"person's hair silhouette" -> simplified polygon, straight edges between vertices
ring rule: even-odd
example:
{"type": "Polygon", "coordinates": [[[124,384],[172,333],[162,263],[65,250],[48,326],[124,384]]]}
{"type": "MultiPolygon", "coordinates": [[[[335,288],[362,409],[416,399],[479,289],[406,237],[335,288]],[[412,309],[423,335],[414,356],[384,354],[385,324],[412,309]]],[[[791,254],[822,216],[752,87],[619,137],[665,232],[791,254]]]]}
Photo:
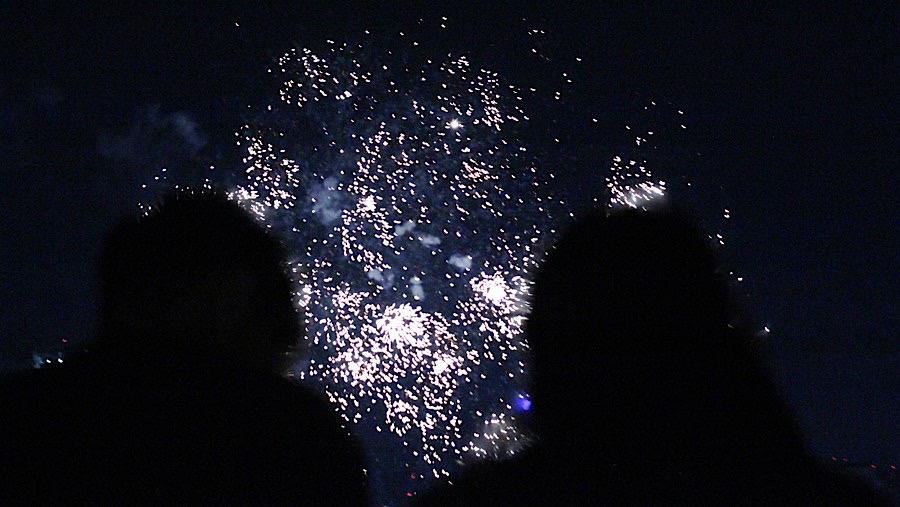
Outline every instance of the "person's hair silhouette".
{"type": "Polygon", "coordinates": [[[571,226],[549,251],[535,279],[531,314],[525,329],[531,352],[532,422],[539,443],[505,463],[478,467],[423,498],[424,505],[449,505],[461,502],[472,505],[717,504],[811,504],[826,498],[823,476],[810,458],[794,422],[772,384],[751,333],[743,325],[708,239],[687,215],[668,207],[649,211],[628,210],[590,216],[571,226]]]}
{"type": "Polygon", "coordinates": [[[118,503],[260,503],[366,505],[368,497],[362,454],[325,401],[280,376],[275,365],[301,337],[281,245],[235,203],[214,192],[181,192],[168,197],[157,210],[113,228],[104,246],[100,266],[100,309],[98,337],[85,354],[53,369],[28,372],[0,385],[4,412],[0,417],[1,503],[27,498],[35,502],[118,503]]]}
{"type": "Polygon", "coordinates": [[[108,236],[100,263],[100,303],[98,347],[130,349],[137,353],[194,356],[200,355],[234,359],[259,365],[268,362],[298,343],[300,335],[299,321],[293,308],[290,282],[283,267],[284,253],[281,245],[236,204],[216,193],[173,193],[160,207],[133,223],[122,224],[108,236]]]}

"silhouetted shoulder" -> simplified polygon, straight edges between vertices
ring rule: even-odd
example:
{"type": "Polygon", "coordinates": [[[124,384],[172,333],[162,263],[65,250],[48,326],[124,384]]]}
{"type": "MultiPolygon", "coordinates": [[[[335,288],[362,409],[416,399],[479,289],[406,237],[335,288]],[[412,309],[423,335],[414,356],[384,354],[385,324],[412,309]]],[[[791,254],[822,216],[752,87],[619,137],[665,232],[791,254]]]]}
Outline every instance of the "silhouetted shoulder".
{"type": "Polygon", "coordinates": [[[169,196],[159,208],[135,220],[126,220],[107,236],[100,263],[99,335],[84,354],[54,368],[23,373],[0,384],[2,474],[0,500],[28,500],[35,503],[142,504],[252,504],[367,505],[368,494],[362,453],[327,403],[303,387],[295,385],[278,375],[278,364],[302,336],[280,243],[235,203],[218,194],[185,192],[169,196]]]}
{"type": "Polygon", "coordinates": [[[211,368],[200,363],[189,366],[197,369],[188,373],[180,367],[123,363],[114,367],[87,361],[45,371],[28,372],[5,381],[0,390],[4,406],[16,408],[1,415],[0,443],[5,480],[0,488],[0,499],[43,499],[53,502],[81,501],[91,503],[264,503],[367,505],[368,495],[362,451],[341,424],[336,414],[321,397],[276,375],[262,376],[256,371],[211,368]]]}

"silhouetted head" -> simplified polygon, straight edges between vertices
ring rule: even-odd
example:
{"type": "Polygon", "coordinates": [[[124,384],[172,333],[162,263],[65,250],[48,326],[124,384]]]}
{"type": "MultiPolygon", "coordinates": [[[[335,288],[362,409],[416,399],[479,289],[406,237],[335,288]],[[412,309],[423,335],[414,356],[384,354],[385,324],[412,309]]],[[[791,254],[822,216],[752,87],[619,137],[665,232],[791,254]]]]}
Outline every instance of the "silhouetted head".
{"type": "Polygon", "coordinates": [[[420,499],[422,505],[803,505],[864,503],[872,495],[820,473],[811,461],[795,425],[768,378],[746,327],[740,322],[707,236],[685,215],[668,207],[647,211],[630,210],[588,217],[569,228],[548,254],[535,279],[531,315],[525,328],[532,355],[532,410],[528,417],[538,433],[535,445],[506,462],[478,465],[420,499]]]}
{"type": "MultiPolygon", "coordinates": [[[[665,338],[673,331],[692,326],[726,325],[732,311],[724,284],[717,272],[717,262],[707,242],[689,218],[678,212],[670,210],[648,212],[628,210],[609,215],[594,215],[575,224],[552,246],[535,280],[532,318],[529,325],[530,331],[552,321],[551,331],[578,336],[587,331],[594,335],[602,332],[603,342],[594,342],[592,349],[605,355],[633,352],[654,344],[675,350],[688,345],[672,343],[665,338]]],[[[555,347],[551,350],[562,354],[567,349],[555,347]]]]}
{"type": "Polygon", "coordinates": [[[102,349],[127,350],[150,357],[212,357],[257,364],[270,362],[297,342],[300,336],[299,322],[292,301],[290,282],[284,269],[283,247],[235,203],[214,192],[180,192],[168,196],[160,207],[137,220],[124,223],[112,230],[105,241],[100,264],[100,308],[98,342],[102,349]]]}
{"type": "MultiPolygon", "coordinates": [[[[744,409],[757,410],[771,394],[751,342],[732,328],[736,312],[709,241],[686,215],[670,208],[651,211],[630,210],[592,216],[573,225],[551,249],[536,278],[527,335],[532,350],[534,415],[536,427],[546,435],[599,434],[589,440],[628,454],[651,452],[646,447],[680,452],[704,438],[715,439],[716,424],[734,427],[744,409]]],[[[765,408],[770,413],[778,407],[769,403],[765,408]]]]}

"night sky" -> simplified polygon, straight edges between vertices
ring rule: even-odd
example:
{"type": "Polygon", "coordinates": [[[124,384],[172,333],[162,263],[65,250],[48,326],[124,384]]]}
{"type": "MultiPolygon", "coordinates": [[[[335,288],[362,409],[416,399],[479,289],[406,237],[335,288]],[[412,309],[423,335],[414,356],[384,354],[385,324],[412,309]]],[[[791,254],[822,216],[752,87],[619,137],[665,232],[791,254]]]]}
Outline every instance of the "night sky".
{"type": "Polygon", "coordinates": [[[504,81],[534,91],[522,105],[533,119],[523,138],[556,176],[557,190],[576,212],[600,192],[611,157],[633,148],[634,134],[625,128],[657,130],[656,147],[647,158],[655,175],[667,181],[669,198],[694,212],[710,233],[723,235],[722,259],[735,274],[735,291],[761,328],[767,326],[773,365],[787,400],[795,409],[812,447],[822,457],[840,456],[884,465],[900,460],[900,390],[897,298],[900,268],[897,156],[897,9],[875,3],[863,10],[771,6],[722,11],[667,7],[526,8],[513,1],[477,11],[390,7],[341,9],[335,1],[313,9],[301,2],[274,3],[264,8],[132,7],[94,2],[33,2],[24,7],[0,7],[0,123],[4,133],[0,146],[0,370],[31,367],[33,354],[51,358],[90,339],[94,318],[94,266],[103,232],[148,197],[143,188],[163,166],[187,181],[215,166],[217,171],[241,171],[233,139],[249,106],[258,107],[273,94],[265,73],[278,55],[295,46],[321,46],[326,39],[355,42],[365,39],[385,50],[410,51],[413,57],[465,54],[474,65],[496,72],[504,81]],[[411,50],[407,37],[421,42],[411,50]]]}

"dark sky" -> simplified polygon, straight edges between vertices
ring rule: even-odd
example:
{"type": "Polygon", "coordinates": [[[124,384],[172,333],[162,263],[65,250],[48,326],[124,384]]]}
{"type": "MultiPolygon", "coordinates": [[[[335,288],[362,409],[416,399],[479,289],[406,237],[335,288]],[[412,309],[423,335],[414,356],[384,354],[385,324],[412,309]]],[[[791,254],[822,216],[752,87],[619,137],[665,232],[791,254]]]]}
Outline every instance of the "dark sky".
{"type": "Polygon", "coordinates": [[[897,8],[875,2],[863,10],[772,5],[732,10],[705,10],[656,6],[541,8],[499,3],[481,11],[372,8],[308,7],[302,2],[273,3],[265,7],[123,6],[119,3],[34,1],[23,7],[0,7],[0,124],[4,133],[0,145],[0,367],[5,370],[29,364],[32,352],[49,353],[87,340],[93,323],[93,266],[103,232],[141,199],[140,185],[165,164],[190,172],[227,159],[242,108],[271,96],[262,79],[271,59],[294,44],[313,45],[326,38],[356,41],[367,28],[375,41],[447,15],[454,36],[433,42],[423,35],[422,51],[466,51],[476,65],[494,70],[511,82],[549,88],[559,85],[561,71],[573,72],[563,102],[536,105],[544,134],[565,137],[564,147],[546,150],[560,156],[560,179],[570,185],[573,203],[583,197],[579,189],[624,141],[623,128],[650,99],[684,111],[689,132],[661,147],[660,168],[673,183],[672,195],[727,238],[722,257],[746,279],[739,291],[760,324],[771,326],[771,347],[779,378],[814,448],[820,453],[885,463],[899,460],[900,381],[897,301],[900,267],[897,158],[897,8]],[[531,42],[539,43],[545,61],[523,59],[531,42]],[[525,35],[531,27],[547,31],[537,40],[525,35]],[[733,218],[723,223],[722,209],[731,209],[733,218]]]}

